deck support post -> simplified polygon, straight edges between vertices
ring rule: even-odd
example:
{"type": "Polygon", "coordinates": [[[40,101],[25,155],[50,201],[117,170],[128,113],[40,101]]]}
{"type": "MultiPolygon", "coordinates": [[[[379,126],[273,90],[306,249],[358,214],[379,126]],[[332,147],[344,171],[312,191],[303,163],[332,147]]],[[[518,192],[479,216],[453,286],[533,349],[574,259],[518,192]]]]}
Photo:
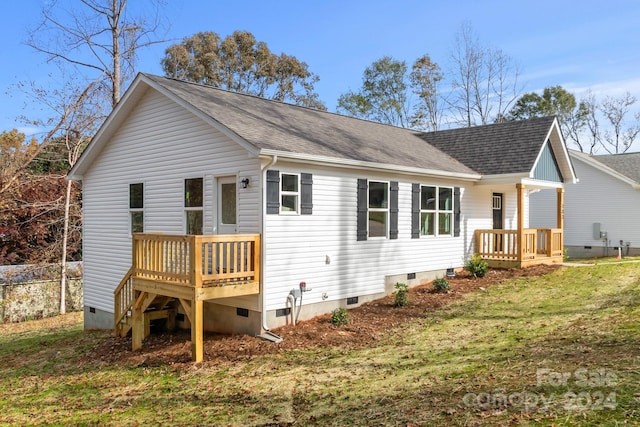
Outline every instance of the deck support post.
{"type": "Polygon", "coordinates": [[[191,306],[192,311],[191,316],[191,332],[192,354],[192,360],[195,362],[201,362],[203,358],[203,301],[197,298],[192,301],[191,306]]]}
{"type": "Polygon", "coordinates": [[[145,331],[144,324],[144,311],[141,304],[136,304],[133,308],[132,325],[132,351],[136,351],[141,349],[145,331]]]}
{"type": "Polygon", "coordinates": [[[517,262],[521,265],[524,258],[524,242],[524,194],[525,186],[520,183],[516,184],[517,194],[517,243],[518,247],[517,254],[517,262]]]}

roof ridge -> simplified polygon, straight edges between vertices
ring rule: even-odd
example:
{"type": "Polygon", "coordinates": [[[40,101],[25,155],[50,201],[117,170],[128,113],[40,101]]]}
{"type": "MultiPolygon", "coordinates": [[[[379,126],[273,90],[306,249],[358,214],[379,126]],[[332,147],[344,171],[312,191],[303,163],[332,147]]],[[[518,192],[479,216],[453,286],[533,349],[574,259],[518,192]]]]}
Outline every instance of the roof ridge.
{"type": "Polygon", "coordinates": [[[386,126],[407,131],[420,133],[421,131],[415,129],[407,128],[386,123],[377,122],[375,121],[354,116],[350,116],[327,110],[322,110],[306,106],[294,104],[289,102],[268,98],[244,92],[235,91],[219,87],[171,77],[162,76],[154,74],[140,72],[145,76],[153,79],[155,78],[174,81],[178,83],[192,85],[209,90],[211,89],[234,95],[239,95],[263,101],[276,103],[290,107],[297,108],[314,112],[324,113],[343,118],[362,121],[363,122],[380,126],[386,126]]]}

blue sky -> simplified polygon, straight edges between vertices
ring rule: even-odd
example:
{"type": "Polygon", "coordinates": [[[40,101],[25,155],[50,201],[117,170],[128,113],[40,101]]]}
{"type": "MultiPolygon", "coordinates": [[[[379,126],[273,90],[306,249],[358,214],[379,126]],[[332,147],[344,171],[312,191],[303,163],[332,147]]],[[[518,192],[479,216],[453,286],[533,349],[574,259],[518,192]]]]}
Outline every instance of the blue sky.
{"type": "MultiPolygon", "coordinates": [[[[380,1],[373,0],[281,1],[250,0],[242,1],[192,0],[167,0],[164,12],[171,24],[167,36],[171,42],[140,53],[138,71],[161,74],[160,60],[166,47],[200,31],[213,31],[224,37],[236,30],[247,30],[266,43],[273,52],[293,55],[308,64],[310,70],[321,78],[315,89],[330,110],[334,112],[337,98],[346,91],[359,89],[364,69],[386,54],[410,64],[425,52],[446,70],[456,33],[464,21],[469,21],[484,45],[502,50],[520,64],[521,79],[525,92],[538,91],[548,86],[560,85],[580,98],[589,88],[597,96],[631,94],[640,98],[640,0],[531,1],[495,0],[414,1],[408,0],[380,1]]],[[[38,21],[43,0],[24,0],[3,3],[3,24],[0,28],[0,50],[3,54],[0,81],[3,101],[0,105],[0,131],[16,128],[29,132],[24,124],[15,119],[22,114],[35,119],[41,113],[16,86],[19,82],[34,81],[47,85],[56,85],[48,79],[49,68],[43,57],[24,45],[27,33],[38,21]]],[[[135,8],[148,3],[138,0],[129,0],[129,8],[135,8]]],[[[59,0],[59,4],[69,4],[74,0],[59,0]]]]}

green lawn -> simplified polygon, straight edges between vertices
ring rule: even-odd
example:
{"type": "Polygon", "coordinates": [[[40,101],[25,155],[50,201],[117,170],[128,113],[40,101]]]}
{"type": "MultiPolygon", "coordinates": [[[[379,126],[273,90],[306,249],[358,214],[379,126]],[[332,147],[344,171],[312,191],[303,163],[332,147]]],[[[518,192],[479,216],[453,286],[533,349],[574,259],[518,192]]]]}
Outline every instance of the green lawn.
{"type": "Polygon", "coordinates": [[[640,415],[640,263],[600,264],[593,266],[563,268],[547,276],[513,280],[476,292],[389,335],[384,343],[360,350],[325,348],[252,358],[244,361],[222,364],[205,363],[180,367],[168,366],[124,368],[83,361],[82,354],[108,336],[103,332],[83,332],[79,323],[53,331],[44,329],[2,334],[0,340],[0,425],[240,425],[470,425],[488,426],[503,425],[637,425],[640,415]]]}

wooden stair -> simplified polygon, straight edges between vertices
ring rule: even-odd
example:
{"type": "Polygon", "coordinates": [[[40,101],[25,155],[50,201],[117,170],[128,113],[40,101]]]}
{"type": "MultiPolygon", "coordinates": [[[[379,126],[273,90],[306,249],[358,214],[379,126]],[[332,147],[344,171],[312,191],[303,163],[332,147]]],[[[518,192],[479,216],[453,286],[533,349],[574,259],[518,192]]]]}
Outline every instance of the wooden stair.
{"type": "MultiPolygon", "coordinates": [[[[127,335],[131,330],[133,326],[133,309],[139,293],[133,289],[132,280],[132,269],[129,269],[114,292],[114,332],[116,336],[123,337],[127,335]]],[[[150,335],[151,321],[162,319],[167,319],[166,329],[170,330],[174,330],[177,310],[177,299],[159,295],[154,298],[144,310],[144,337],[150,335]]]]}

